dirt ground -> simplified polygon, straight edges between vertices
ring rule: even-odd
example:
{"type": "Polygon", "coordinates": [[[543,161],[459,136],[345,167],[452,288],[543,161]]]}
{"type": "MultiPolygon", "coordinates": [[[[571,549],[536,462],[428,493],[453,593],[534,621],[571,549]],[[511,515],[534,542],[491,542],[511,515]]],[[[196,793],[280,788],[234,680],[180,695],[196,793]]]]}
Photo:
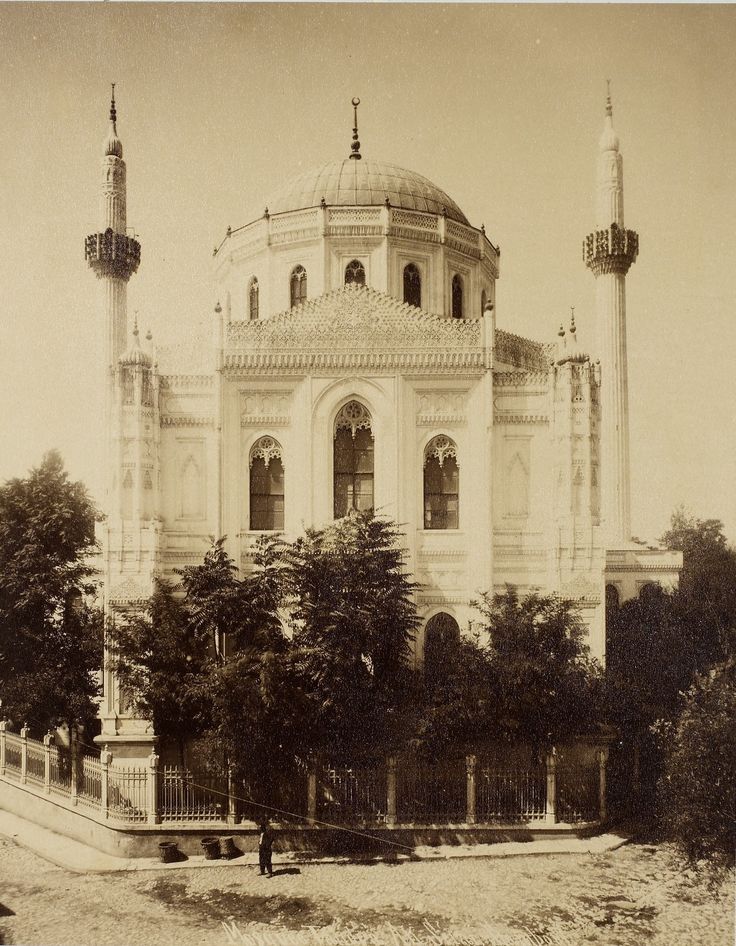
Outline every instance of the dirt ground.
{"type": "Polygon", "coordinates": [[[588,943],[615,946],[734,946],[734,890],[726,884],[714,899],[695,876],[678,872],[667,850],[635,843],[603,855],[566,855],[342,865],[338,864],[275,865],[275,877],[261,877],[253,866],[78,875],[56,867],[0,837],[0,943],[22,946],[228,946],[291,946],[417,943],[480,946],[574,946],[588,943]]]}

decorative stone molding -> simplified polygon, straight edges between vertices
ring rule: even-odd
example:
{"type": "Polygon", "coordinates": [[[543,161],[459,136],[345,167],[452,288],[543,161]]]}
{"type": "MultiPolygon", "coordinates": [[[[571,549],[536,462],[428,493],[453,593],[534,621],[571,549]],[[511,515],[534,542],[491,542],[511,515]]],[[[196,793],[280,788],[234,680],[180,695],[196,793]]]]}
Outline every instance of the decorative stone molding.
{"type": "Polygon", "coordinates": [[[496,363],[507,364],[530,371],[548,372],[554,353],[554,346],[540,343],[496,328],[495,335],[494,355],[496,363]]]}
{"type": "Polygon", "coordinates": [[[497,412],[494,415],[494,425],[545,425],[549,424],[549,416],[545,414],[508,414],[497,412]]]}
{"type": "Polygon", "coordinates": [[[416,396],[417,404],[417,426],[442,426],[452,424],[464,424],[466,420],[466,397],[464,391],[419,391],[416,396]]]}
{"type": "Polygon", "coordinates": [[[240,391],[241,403],[241,427],[257,426],[261,427],[276,426],[286,426],[290,423],[289,407],[291,391],[256,390],[240,391]]]}
{"type": "Polygon", "coordinates": [[[418,559],[436,560],[455,559],[459,559],[463,560],[467,558],[467,552],[463,550],[422,550],[418,552],[418,559]]]}
{"type": "Polygon", "coordinates": [[[266,467],[269,465],[272,459],[282,459],[282,449],[280,444],[269,436],[265,436],[258,439],[251,449],[249,459],[249,466],[252,467],[254,459],[263,459],[266,467]]]}
{"type": "Polygon", "coordinates": [[[161,415],[160,422],[162,427],[195,427],[214,428],[215,424],[215,418],[211,416],[179,415],[161,415]]]}
{"type": "Polygon", "coordinates": [[[214,388],[214,378],[212,374],[169,374],[160,376],[160,386],[162,390],[164,389],[181,393],[187,389],[208,388],[214,388]]]}
{"type": "Polygon", "coordinates": [[[619,227],[615,222],[608,229],[598,230],[586,236],[583,242],[583,261],[595,276],[606,273],[616,273],[625,275],[637,257],[639,249],[639,238],[637,232],[619,227]]]}
{"type": "Polygon", "coordinates": [[[493,376],[494,387],[515,387],[529,389],[523,393],[544,394],[549,390],[550,374],[549,370],[539,371],[494,371],[493,376]]]}

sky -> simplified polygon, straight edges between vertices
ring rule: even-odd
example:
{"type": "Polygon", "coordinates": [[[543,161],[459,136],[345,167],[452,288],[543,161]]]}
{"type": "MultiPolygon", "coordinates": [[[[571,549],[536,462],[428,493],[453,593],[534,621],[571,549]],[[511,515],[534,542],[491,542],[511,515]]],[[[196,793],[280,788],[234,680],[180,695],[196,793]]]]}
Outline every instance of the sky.
{"type": "Polygon", "coordinates": [[[60,450],[70,472],[100,497],[105,437],[101,419],[103,318],[98,284],[84,262],[84,237],[97,229],[102,140],[106,136],[110,81],[117,82],[118,126],[128,170],[128,220],[142,243],[142,262],[128,289],[129,308],[162,344],[213,318],[212,250],[226,231],[261,215],[270,194],[291,176],[349,154],[353,96],[359,96],[361,153],[420,172],[445,190],[502,251],[497,296],[498,327],[549,342],[574,305],[580,345],[595,354],[594,280],[581,261],[581,240],[594,226],[595,159],[603,120],[607,77],[611,79],[615,124],[624,158],[626,225],[640,234],[640,254],[627,279],[627,303],[633,532],[646,540],[661,536],[675,507],[683,503],[693,515],[723,519],[729,539],[736,541],[736,243],[732,233],[736,213],[736,7],[729,5],[192,4],[0,4],[0,292],[0,479],[24,475],[51,447],[60,450]]]}

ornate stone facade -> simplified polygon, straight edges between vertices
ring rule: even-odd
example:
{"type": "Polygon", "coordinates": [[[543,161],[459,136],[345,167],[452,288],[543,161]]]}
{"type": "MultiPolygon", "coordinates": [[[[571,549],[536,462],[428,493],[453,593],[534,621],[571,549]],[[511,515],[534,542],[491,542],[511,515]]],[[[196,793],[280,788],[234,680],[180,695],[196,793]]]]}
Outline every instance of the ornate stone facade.
{"type": "MultiPolygon", "coordinates": [[[[604,607],[607,567],[625,597],[647,568],[662,581],[676,581],[677,561],[640,549],[606,561],[605,497],[621,487],[621,456],[608,470],[604,443],[607,366],[578,351],[574,329],[556,345],[521,338],[495,326],[495,282],[499,274],[499,251],[448,197],[424,178],[399,168],[339,161],[282,188],[262,218],[227,233],[214,255],[215,298],[209,339],[182,336],[175,346],[143,349],[137,337],[122,356],[111,337],[110,487],[105,558],[108,609],[113,617],[148,595],[155,575],[174,579],[176,568],[201,560],[212,536],[227,536],[227,550],[244,571],[251,567],[253,548],[264,529],[294,535],[332,520],[338,509],[370,507],[402,524],[409,570],[418,580],[417,605],[424,622],[443,611],[467,629],[476,615],[469,603],[479,593],[513,583],[523,592],[535,588],[570,596],[582,607],[593,652],[603,659],[605,647],[604,607]]],[[[600,280],[624,278],[625,269],[602,260],[634,260],[638,241],[621,220],[608,219],[586,243],[586,260],[600,280]]],[[[145,728],[129,714],[108,672],[101,737],[142,750],[145,728]]],[[[108,322],[126,321],[119,272],[97,272],[109,285],[108,322]]],[[[616,189],[622,163],[606,161],[605,202],[622,214],[623,198],[616,189]]],[[[622,326],[603,305],[600,315],[619,334],[622,326]]],[[[122,161],[122,146],[112,143],[114,162],[122,161]]],[[[420,629],[416,658],[422,660],[420,629]]]]}

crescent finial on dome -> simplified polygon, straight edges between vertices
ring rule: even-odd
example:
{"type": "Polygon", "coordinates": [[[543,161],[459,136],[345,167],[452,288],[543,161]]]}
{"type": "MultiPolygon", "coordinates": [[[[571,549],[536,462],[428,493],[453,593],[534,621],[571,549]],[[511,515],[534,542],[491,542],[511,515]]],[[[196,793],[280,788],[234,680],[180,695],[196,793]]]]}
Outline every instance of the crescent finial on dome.
{"type": "Polygon", "coordinates": [[[362,156],[360,153],[360,142],[358,136],[357,108],[360,103],[360,99],[357,97],[352,98],[352,103],[354,110],[354,123],[351,147],[350,159],[361,160],[362,156]]]}

